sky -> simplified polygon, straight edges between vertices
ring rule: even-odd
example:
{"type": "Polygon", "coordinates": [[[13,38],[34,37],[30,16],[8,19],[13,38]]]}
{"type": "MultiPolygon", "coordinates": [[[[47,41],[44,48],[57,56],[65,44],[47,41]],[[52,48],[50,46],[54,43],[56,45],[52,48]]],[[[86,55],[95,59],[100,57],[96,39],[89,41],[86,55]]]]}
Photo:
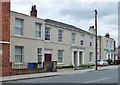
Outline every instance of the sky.
{"type": "Polygon", "coordinates": [[[114,38],[116,41],[116,46],[118,46],[118,0],[11,0],[11,10],[14,11],[25,14],[30,15],[31,6],[35,4],[38,11],[38,17],[44,19],[51,19],[62,22],[72,25],[73,25],[82,29],[88,31],[89,27],[94,25],[94,18],[95,14],[94,10],[97,9],[98,15],[98,21],[97,19],[98,25],[98,35],[104,36],[107,33],[109,33],[111,38],[114,38]]]}

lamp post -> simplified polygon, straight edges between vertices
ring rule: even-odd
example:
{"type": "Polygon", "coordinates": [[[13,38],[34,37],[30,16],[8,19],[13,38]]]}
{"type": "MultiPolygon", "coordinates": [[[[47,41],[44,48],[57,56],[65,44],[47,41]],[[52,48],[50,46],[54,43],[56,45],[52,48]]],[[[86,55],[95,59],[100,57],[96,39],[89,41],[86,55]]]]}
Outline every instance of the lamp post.
{"type": "Polygon", "coordinates": [[[98,70],[97,63],[97,10],[95,8],[95,70],[98,70]]]}

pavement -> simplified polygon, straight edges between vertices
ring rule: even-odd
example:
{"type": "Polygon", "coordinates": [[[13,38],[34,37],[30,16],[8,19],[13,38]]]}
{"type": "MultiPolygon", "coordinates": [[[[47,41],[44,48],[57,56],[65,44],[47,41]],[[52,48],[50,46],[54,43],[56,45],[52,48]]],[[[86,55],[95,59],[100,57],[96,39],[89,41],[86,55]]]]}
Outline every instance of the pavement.
{"type": "MultiPolygon", "coordinates": [[[[55,76],[66,75],[71,74],[75,74],[87,72],[92,71],[96,71],[94,66],[92,69],[77,70],[71,69],[58,69],[58,71],[56,72],[52,72],[40,73],[28,74],[20,75],[8,76],[4,77],[0,77],[0,82],[10,81],[17,80],[29,79],[36,78],[48,77],[55,76]]],[[[109,66],[99,66],[97,71],[98,71],[109,69],[113,69],[118,68],[118,65],[113,65],[109,66]]]]}

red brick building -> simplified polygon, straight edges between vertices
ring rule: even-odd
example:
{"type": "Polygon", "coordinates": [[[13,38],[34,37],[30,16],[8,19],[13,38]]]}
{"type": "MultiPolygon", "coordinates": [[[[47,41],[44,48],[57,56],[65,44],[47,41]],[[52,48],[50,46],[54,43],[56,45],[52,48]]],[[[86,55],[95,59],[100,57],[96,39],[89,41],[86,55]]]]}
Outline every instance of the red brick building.
{"type": "Polygon", "coordinates": [[[0,52],[1,50],[0,55],[0,63],[1,61],[0,65],[0,69],[1,73],[0,71],[0,76],[8,76],[9,75],[10,67],[9,58],[10,60],[10,55],[9,50],[10,52],[9,48],[10,50],[10,0],[0,0],[0,52]]]}

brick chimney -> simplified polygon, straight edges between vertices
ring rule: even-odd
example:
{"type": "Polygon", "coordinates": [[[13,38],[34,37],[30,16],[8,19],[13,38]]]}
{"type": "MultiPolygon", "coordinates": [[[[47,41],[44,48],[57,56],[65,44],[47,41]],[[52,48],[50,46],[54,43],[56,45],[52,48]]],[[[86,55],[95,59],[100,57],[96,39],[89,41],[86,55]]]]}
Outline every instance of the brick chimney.
{"type": "Polygon", "coordinates": [[[3,71],[1,72],[0,72],[0,76],[9,76],[10,74],[9,75],[10,69],[10,0],[0,0],[0,32],[1,30],[0,37],[0,52],[1,50],[0,55],[0,71],[3,71]]]}
{"type": "Polygon", "coordinates": [[[110,37],[109,33],[106,33],[105,37],[110,38],[110,37]]]}
{"type": "Polygon", "coordinates": [[[33,4],[30,12],[31,17],[32,16],[37,17],[37,14],[36,5],[33,6],[33,4]]]}

